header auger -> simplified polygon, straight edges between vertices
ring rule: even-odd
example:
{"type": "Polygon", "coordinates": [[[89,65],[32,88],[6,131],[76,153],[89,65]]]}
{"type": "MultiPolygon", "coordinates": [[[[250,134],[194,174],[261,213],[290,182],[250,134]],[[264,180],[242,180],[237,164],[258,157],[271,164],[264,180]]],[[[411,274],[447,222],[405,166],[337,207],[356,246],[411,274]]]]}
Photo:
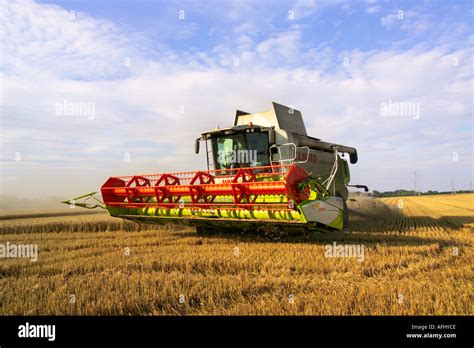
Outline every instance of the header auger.
{"type": "MultiPolygon", "coordinates": [[[[195,152],[199,153],[200,143],[205,142],[208,169],[199,171],[111,177],[100,187],[104,205],[111,216],[147,223],[177,222],[196,226],[197,232],[211,232],[219,229],[296,230],[317,230],[344,229],[348,220],[348,209],[345,202],[348,194],[347,188],[350,179],[348,165],[341,156],[347,152],[351,163],[357,163],[357,152],[354,148],[325,142],[307,136],[301,112],[273,102],[273,110],[255,114],[237,111],[234,126],[204,132],[196,141],[195,152]]],[[[368,191],[367,186],[353,185],[368,191]]]]}

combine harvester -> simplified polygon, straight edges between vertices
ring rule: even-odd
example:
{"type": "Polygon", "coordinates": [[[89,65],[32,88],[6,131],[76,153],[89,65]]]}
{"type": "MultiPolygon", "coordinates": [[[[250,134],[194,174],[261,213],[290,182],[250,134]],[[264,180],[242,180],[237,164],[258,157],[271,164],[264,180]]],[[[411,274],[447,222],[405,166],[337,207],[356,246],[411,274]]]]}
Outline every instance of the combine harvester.
{"type": "MultiPolygon", "coordinates": [[[[204,142],[207,159],[207,170],[187,172],[111,177],[101,187],[104,206],[112,216],[140,222],[153,223],[176,222],[195,226],[199,234],[230,230],[256,230],[273,233],[292,230],[319,231],[342,230],[348,223],[347,186],[368,189],[365,185],[349,185],[350,177],[348,163],[342,157],[347,153],[352,164],[356,163],[358,159],[356,148],[325,142],[307,135],[301,112],[273,102],[273,108],[269,111],[252,114],[237,110],[233,127],[220,128],[205,132],[195,141],[195,152],[199,154],[200,144],[204,142]]],[[[101,205],[92,206],[87,203],[74,203],[79,199],[89,199],[96,193],[91,193],[63,203],[93,208],[101,205]]]]}

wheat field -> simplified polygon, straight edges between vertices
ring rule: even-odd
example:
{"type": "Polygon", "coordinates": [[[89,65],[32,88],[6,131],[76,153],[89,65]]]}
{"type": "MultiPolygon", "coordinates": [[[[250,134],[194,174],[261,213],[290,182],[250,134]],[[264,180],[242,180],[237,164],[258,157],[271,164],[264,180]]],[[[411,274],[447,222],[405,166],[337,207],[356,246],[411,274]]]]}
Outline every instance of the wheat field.
{"type": "Polygon", "coordinates": [[[346,231],[326,234],[291,235],[277,241],[251,233],[245,234],[226,233],[210,236],[198,236],[192,227],[141,225],[100,214],[46,216],[39,214],[0,217],[0,243],[37,244],[39,249],[38,260],[11,258],[0,259],[0,314],[5,315],[473,315],[473,268],[474,194],[458,194],[377,199],[356,197],[349,201],[351,225],[346,231]],[[364,246],[364,260],[351,257],[326,257],[326,246],[335,244],[364,246]]]}

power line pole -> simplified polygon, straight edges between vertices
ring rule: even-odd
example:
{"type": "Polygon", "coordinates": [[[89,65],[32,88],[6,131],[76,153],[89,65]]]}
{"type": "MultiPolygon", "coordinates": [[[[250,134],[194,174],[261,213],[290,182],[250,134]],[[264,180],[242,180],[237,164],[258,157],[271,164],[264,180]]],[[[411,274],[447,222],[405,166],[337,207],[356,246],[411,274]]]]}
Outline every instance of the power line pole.
{"type": "Polygon", "coordinates": [[[421,181],[422,175],[419,173],[417,173],[417,189],[418,195],[422,196],[421,195],[421,181]]]}
{"type": "Polygon", "coordinates": [[[413,171],[413,175],[414,191],[414,196],[416,196],[417,190],[417,171],[415,170],[413,171]]]}

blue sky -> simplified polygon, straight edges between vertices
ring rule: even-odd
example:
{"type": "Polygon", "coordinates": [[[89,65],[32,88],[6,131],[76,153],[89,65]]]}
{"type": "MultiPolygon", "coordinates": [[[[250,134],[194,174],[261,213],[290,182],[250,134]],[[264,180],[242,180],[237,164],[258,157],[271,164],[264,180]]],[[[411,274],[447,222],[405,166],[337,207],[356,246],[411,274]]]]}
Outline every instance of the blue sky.
{"type": "Polygon", "coordinates": [[[1,22],[2,57],[0,61],[1,81],[1,193],[37,196],[68,196],[96,189],[111,175],[199,169],[205,165],[205,158],[193,155],[193,139],[205,130],[231,124],[236,108],[256,112],[269,109],[273,100],[302,110],[309,133],[316,137],[357,147],[360,155],[360,162],[351,168],[353,183],[365,183],[377,191],[413,187],[412,172],[416,169],[421,177],[421,189],[450,190],[452,178],[459,189],[469,189],[473,178],[472,116],[473,74],[472,50],[473,38],[473,6],[471,1],[311,1],[82,1],[2,1],[1,22]],[[414,103],[420,107],[419,118],[406,115],[382,116],[380,106],[389,103],[414,103]],[[58,115],[57,105],[65,102],[94,105],[94,117],[58,115]]]}
{"type": "MultiPolygon", "coordinates": [[[[261,41],[275,32],[287,30],[297,23],[302,27],[302,40],[310,47],[331,42],[331,47],[338,51],[358,49],[362,50],[381,49],[398,41],[405,41],[404,47],[415,44],[432,45],[438,42],[440,36],[448,34],[451,29],[456,29],[461,23],[469,27],[472,16],[472,1],[396,1],[392,2],[348,1],[303,1],[299,2],[258,0],[250,2],[234,1],[209,1],[204,3],[193,1],[84,1],[59,1],[53,2],[69,11],[81,11],[97,18],[105,18],[136,31],[146,34],[148,38],[167,44],[174,49],[189,50],[210,51],[224,40],[232,41],[235,37],[232,26],[229,22],[229,11],[235,11],[234,23],[245,22],[250,18],[256,18],[260,23],[255,34],[261,41]],[[397,30],[397,24],[381,26],[381,18],[391,14],[397,14],[399,10],[403,10],[412,27],[419,25],[420,29],[416,33],[397,30]],[[179,20],[178,14],[181,9],[185,11],[186,21],[179,20]],[[289,11],[294,11],[295,20],[288,19],[289,11]],[[187,34],[178,34],[181,27],[187,34]],[[424,25],[429,26],[429,30],[421,30],[424,25]]],[[[51,3],[45,0],[40,3],[51,3]]]]}

